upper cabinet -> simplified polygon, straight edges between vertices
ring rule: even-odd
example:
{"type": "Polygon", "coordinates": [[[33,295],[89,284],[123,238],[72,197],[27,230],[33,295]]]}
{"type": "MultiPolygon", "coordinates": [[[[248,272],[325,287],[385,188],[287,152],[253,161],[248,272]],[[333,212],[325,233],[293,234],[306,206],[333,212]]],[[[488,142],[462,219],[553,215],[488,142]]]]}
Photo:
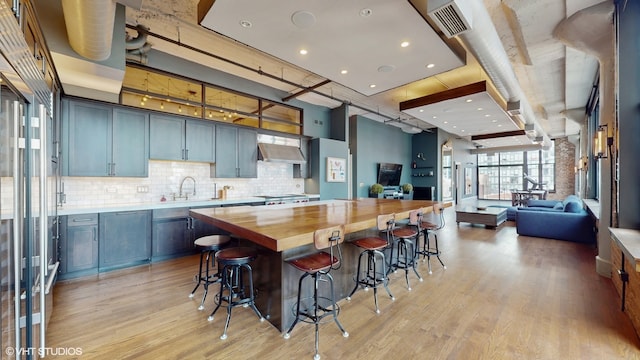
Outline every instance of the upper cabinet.
{"type": "Polygon", "coordinates": [[[146,113],[114,108],[98,104],[78,101],[63,100],[62,147],[62,175],[71,176],[105,176],[144,177],[148,176],[148,152],[149,146],[148,127],[149,121],[146,113]]]}
{"type": "Polygon", "coordinates": [[[215,124],[211,122],[195,120],[159,115],[151,115],[150,132],[150,158],[161,160],[182,160],[198,162],[207,162],[211,163],[215,162],[215,124]]]}
{"type": "Polygon", "coordinates": [[[211,176],[218,178],[257,178],[257,131],[251,129],[220,125],[216,126],[216,159],[211,176]]]}

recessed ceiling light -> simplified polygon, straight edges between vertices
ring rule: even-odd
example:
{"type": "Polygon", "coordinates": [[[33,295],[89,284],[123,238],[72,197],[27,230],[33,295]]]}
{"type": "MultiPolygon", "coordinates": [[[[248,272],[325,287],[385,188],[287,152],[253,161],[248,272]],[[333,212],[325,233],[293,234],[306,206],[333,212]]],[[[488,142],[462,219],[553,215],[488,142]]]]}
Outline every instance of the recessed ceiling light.
{"type": "Polygon", "coordinates": [[[370,88],[374,88],[377,86],[374,84],[369,85],[370,88]]]}
{"type": "Polygon", "coordinates": [[[399,45],[404,48],[404,47],[408,47],[410,44],[408,41],[404,41],[399,45]]]}
{"type": "Polygon", "coordinates": [[[250,21],[246,20],[240,20],[240,25],[244,28],[250,28],[252,27],[252,23],[250,21]]]}
{"type": "Polygon", "coordinates": [[[432,116],[433,119],[437,119],[437,116],[433,115],[435,116],[432,116]]]}
{"type": "Polygon", "coordinates": [[[478,111],[482,111],[484,109],[482,107],[478,107],[477,109],[478,111]]]}
{"type": "Polygon", "coordinates": [[[469,103],[473,101],[473,99],[466,99],[466,102],[469,103]]]}
{"type": "Polygon", "coordinates": [[[491,114],[486,114],[483,116],[487,117],[491,117],[491,114]]]}
{"type": "Polygon", "coordinates": [[[305,49],[301,49],[299,52],[299,54],[304,55],[308,54],[308,51],[305,49]]]}
{"type": "Polygon", "coordinates": [[[422,113],[423,111],[424,113],[424,109],[419,109],[418,111],[422,113]]]}
{"type": "Polygon", "coordinates": [[[368,17],[372,15],[372,10],[369,8],[365,8],[360,10],[359,15],[362,17],[368,17]]]}
{"type": "Polygon", "coordinates": [[[448,121],[445,121],[442,123],[447,124],[448,124],[448,121]]]}
{"type": "Polygon", "coordinates": [[[342,74],[347,74],[348,72],[348,70],[344,69],[339,72],[342,74]]]}
{"type": "Polygon", "coordinates": [[[431,63],[425,66],[428,68],[432,68],[436,65],[432,63],[431,63]]]}
{"type": "Polygon", "coordinates": [[[492,123],[496,123],[497,121],[497,119],[492,119],[492,123]]]}

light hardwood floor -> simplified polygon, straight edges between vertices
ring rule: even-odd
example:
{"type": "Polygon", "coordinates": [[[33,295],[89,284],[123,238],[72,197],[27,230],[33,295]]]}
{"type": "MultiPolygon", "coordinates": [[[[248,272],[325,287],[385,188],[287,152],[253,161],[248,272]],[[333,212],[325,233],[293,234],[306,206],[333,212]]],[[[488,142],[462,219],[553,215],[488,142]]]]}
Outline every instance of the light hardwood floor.
{"type": "MultiPolygon", "coordinates": [[[[513,222],[508,222],[494,230],[462,223],[458,227],[454,220],[454,208],[445,211],[448,223],[439,236],[445,270],[432,258],[433,274],[428,276],[426,262],[418,265],[425,282],[418,282],[412,273],[412,291],[407,291],[403,273],[392,274],[390,287],[396,298],[392,303],[383,290],[379,294],[381,314],[374,314],[372,292],[358,291],[351,301],[341,300],[340,321],[351,336],[344,338],[332,321],[320,326],[320,352],[323,359],[640,359],[640,342],[626,315],[620,311],[619,298],[610,280],[595,274],[595,248],[571,242],[517,236],[513,222]]],[[[260,322],[250,308],[234,308],[227,340],[219,340],[224,324],[223,314],[208,323],[207,316],[213,307],[213,294],[208,297],[205,311],[198,311],[200,288],[195,299],[186,297],[192,289],[198,256],[190,257],[59,283],[54,288],[54,310],[48,329],[48,348],[67,347],[80,348],[84,359],[312,359],[314,346],[313,325],[299,324],[287,341],[269,322],[260,322]]]]}

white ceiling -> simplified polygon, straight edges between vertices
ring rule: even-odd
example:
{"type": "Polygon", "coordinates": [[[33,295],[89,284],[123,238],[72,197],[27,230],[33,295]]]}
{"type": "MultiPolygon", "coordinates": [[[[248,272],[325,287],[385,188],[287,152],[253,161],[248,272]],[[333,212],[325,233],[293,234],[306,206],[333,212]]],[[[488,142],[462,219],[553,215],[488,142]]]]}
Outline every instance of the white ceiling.
{"type": "MultiPolygon", "coordinates": [[[[333,108],[344,103],[350,104],[350,115],[357,114],[398,126],[409,132],[415,127],[426,129],[436,126],[464,138],[480,132],[498,132],[491,128],[498,123],[487,119],[482,111],[471,111],[460,105],[440,104],[440,111],[450,116],[447,124],[422,117],[416,112],[398,110],[400,102],[485,80],[491,83],[492,79],[467,49],[469,45],[456,38],[451,41],[437,36],[426,20],[412,5],[425,2],[398,0],[297,0],[252,1],[248,0],[216,0],[204,18],[202,26],[198,24],[198,0],[144,0],[140,11],[127,7],[127,24],[144,24],[150,31],[243,65],[251,70],[180,47],[153,37],[148,38],[155,50],[164,51],[233,74],[277,88],[292,94],[327,80],[331,81],[297,98],[301,100],[333,108]],[[303,46],[310,52],[304,57],[296,52],[303,46]],[[399,47],[399,43],[404,40],[411,42],[408,48],[399,47]],[[251,28],[241,27],[240,21],[250,21],[251,28]],[[424,66],[430,63],[436,64],[431,70],[424,66]],[[348,69],[347,75],[340,74],[340,69],[348,69]],[[274,76],[261,76],[257,70],[274,76]],[[461,55],[466,64],[459,61],[461,55]]],[[[552,138],[578,134],[584,111],[578,111],[586,105],[598,65],[594,58],[580,51],[569,48],[553,37],[553,31],[558,23],[575,12],[600,2],[596,0],[462,0],[482,2],[488,11],[522,91],[544,133],[552,138]],[[577,118],[567,118],[568,114],[577,114],[577,118]]],[[[475,101],[475,106],[501,111],[505,127],[523,126],[505,114],[506,100],[494,88],[475,101]]],[[[491,147],[518,145],[522,137],[496,138],[494,142],[480,145],[491,147]]]]}

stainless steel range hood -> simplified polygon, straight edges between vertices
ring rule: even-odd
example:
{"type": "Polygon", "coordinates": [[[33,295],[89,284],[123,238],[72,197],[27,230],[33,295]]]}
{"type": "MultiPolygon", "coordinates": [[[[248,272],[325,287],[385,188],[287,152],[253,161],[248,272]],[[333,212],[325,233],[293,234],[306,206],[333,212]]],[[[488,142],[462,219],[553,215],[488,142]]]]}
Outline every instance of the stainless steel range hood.
{"type": "Polygon", "coordinates": [[[306,161],[299,147],[284,145],[265,143],[258,143],[259,155],[259,160],[270,162],[278,162],[294,164],[304,164],[306,161]]]}

